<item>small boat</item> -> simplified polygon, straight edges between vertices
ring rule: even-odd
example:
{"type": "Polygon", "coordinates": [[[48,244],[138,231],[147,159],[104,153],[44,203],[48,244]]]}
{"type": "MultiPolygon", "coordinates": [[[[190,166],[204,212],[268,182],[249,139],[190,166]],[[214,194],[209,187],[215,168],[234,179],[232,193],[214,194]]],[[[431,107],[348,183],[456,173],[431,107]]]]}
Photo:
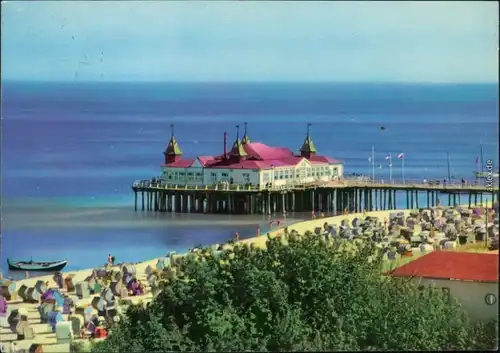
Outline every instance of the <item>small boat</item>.
{"type": "Polygon", "coordinates": [[[63,269],[67,264],[67,260],[56,261],[48,262],[37,262],[32,260],[26,261],[17,261],[11,260],[7,257],[7,262],[10,270],[27,271],[42,271],[46,272],[53,271],[59,271],[63,269]]]}

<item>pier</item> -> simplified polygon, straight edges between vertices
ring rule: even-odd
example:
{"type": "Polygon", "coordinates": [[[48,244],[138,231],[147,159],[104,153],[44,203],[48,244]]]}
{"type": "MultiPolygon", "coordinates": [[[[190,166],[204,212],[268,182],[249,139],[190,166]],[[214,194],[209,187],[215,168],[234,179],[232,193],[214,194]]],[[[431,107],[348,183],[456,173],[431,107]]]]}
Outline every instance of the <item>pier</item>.
{"type": "Polygon", "coordinates": [[[489,185],[477,183],[464,183],[452,180],[446,183],[424,182],[420,180],[390,181],[347,180],[322,182],[262,188],[258,186],[227,185],[178,185],[158,181],[144,180],[135,182],[132,187],[134,194],[134,210],[161,212],[188,213],[202,213],[213,214],[217,213],[236,214],[283,214],[293,212],[308,212],[317,211],[336,214],[344,211],[353,212],[388,210],[396,209],[396,197],[405,197],[407,209],[429,208],[440,205],[465,204],[473,205],[487,200],[492,204],[498,200],[498,181],[489,185]],[[425,204],[420,204],[423,198],[425,204]]]}

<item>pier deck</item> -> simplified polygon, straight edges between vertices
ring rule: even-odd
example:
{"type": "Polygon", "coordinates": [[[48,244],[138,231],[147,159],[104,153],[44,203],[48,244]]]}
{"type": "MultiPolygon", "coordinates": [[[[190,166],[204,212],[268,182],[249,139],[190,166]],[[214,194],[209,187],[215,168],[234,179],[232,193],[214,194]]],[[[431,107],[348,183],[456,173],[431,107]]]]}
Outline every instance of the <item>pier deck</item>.
{"type": "Polygon", "coordinates": [[[394,180],[390,181],[347,179],[341,181],[321,182],[302,184],[292,184],[278,188],[273,186],[263,189],[257,186],[225,185],[182,185],[146,180],[136,181],[132,187],[135,197],[135,209],[138,210],[138,194],[141,194],[141,209],[149,211],[192,213],[233,213],[248,214],[259,213],[264,214],[292,212],[318,211],[338,213],[344,210],[351,212],[396,209],[396,195],[406,194],[406,208],[419,208],[419,195],[426,194],[426,207],[447,204],[440,199],[444,196],[448,195],[448,205],[462,203],[461,196],[468,197],[468,204],[481,202],[485,199],[492,203],[498,200],[498,179],[490,182],[480,181],[475,183],[450,180],[446,182],[415,180],[394,180]]]}

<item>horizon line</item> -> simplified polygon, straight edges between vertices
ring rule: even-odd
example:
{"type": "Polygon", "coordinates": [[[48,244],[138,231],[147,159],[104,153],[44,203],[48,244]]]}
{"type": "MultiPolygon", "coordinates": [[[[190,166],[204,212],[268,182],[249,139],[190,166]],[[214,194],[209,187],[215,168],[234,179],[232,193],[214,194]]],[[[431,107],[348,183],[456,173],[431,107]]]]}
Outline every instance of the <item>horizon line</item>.
{"type": "Polygon", "coordinates": [[[34,79],[11,79],[1,78],[0,81],[4,83],[10,82],[11,83],[70,83],[74,84],[83,83],[100,83],[104,84],[121,83],[163,84],[222,84],[329,84],[354,85],[359,84],[378,85],[382,84],[403,85],[499,85],[499,81],[480,81],[458,82],[444,82],[422,81],[326,81],[298,80],[271,80],[267,81],[261,80],[226,80],[228,81],[218,80],[211,81],[205,80],[146,80],[73,80],[68,79],[56,80],[34,79]]]}

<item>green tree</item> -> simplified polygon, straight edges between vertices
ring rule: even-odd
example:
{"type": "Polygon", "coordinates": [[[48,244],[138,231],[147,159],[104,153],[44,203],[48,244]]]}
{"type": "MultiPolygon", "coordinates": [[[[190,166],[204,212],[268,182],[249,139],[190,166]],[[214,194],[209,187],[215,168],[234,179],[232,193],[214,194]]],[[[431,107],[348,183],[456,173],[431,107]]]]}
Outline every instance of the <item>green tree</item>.
{"type": "Polygon", "coordinates": [[[445,298],[439,290],[432,288],[419,289],[414,282],[381,275],[382,259],[376,247],[370,243],[354,245],[344,241],[326,241],[320,237],[310,234],[299,236],[291,234],[285,239],[269,239],[265,250],[241,244],[219,253],[205,248],[199,253],[187,256],[177,263],[175,277],[165,281],[161,292],[147,309],[137,305],[129,308],[121,321],[113,327],[108,340],[93,345],[92,352],[243,351],[297,351],[348,350],[430,350],[483,348],[492,342],[492,334],[483,330],[480,339],[458,304],[445,298]]]}

